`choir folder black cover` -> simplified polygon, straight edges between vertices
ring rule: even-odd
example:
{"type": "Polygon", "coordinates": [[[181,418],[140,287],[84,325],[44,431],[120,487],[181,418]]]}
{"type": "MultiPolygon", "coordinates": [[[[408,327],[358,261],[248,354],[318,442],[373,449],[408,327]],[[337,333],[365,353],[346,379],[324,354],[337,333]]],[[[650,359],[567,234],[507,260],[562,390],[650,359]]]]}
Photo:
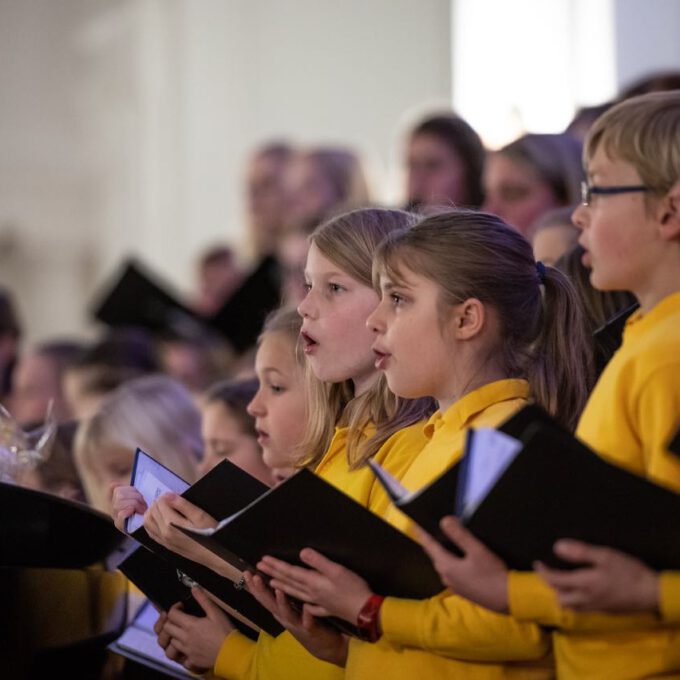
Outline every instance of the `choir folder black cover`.
{"type": "MultiPolygon", "coordinates": [[[[460,461],[445,471],[427,486],[410,493],[393,480],[377,464],[369,463],[372,469],[393,503],[404,513],[455,554],[462,554],[459,548],[450,541],[441,531],[439,523],[444,516],[457,514],[457,492],[461,467],[460,461]]],[[[498,427],[499,431],[519,439],[529,426],[536,422],[554,423],[552,419],[541,407],[531,404],[519,410],[498,427]]],[[[471,430],[466,442],[466,451],[471,446],[475,430],[471,430]]]]}
{"type": "Polygon", "coordinates": [[[637,557],[656,570],[680,570],[680,495],[668,489],[606,461],[569,433],[544,423],[535,423],[522,435],[523,447],[473,513],[463,523],[513,569],[530,570],[534,561],[539,560],[556,567],[573,568],[573,564],[563,562],[553,554],[554,543],[561,538],[570,538],[617,549],[637,557]]]}
{"type": "MultiPolygon", "coordinates": [[[[466,527],[505,561],[509,568],[529,571],[536,559],[559,568],[574,568],[574,564],[563,562],[553,554],[554,543],[561,538],[571,538],[614,548],[636,556],[653,568],[676,570],[680,565],[680,495],[605,460],[555,422],[539,408],[531,405],[519,412],[498,429],[520,440],[517,453],[507,467],[488,473],[497,476],[486,493],[476,500],[471,511],[460,516],[466,527]]],[[[447,514],[460,514],[467,494],[465,469],[475,452],[475,433],[471,429],[463,459],[428,486],[398,502],[401,509],[432,534],[441,538],[438,526],[440,519],[447,514]]]]}
{"type": "Polygon", "coordinates": [[[278,306],[280,299],[279,265],[272,257],[265,257],[255,268],[241,285],[213,317],[202,317],[180,301],[179,296],[140,262],[133,258],[128,259],[122,266],[114,281],[96,303],[93,312],[94,317],[112,327],[138,326],[156,334],[193,338],[207,333],[216,332],[226,337],[237,352],[242,352],[252,346],[261,330],[266,313],[278,306]]]}
{"type": "Polygon", "coordinates": [[[418,599],[431,597],[444,589],[429,559],[418,544],[326,481],[304,468],[253,502],[241,511],[221,522],[216,529],[200,531],[181,529],[189,536],[241,570],[255,570],[255,565],[265,555],[270,555],[300,566],[299,552],[306,547],[314,548],[330,559],[361,575],[375,592],[386,595],[418,599]]]}
{"type": "MultiPolygon", "coordinates": [[[[202,565],[187,559],[167,549],[152,539],[142,526],[130,535],[154,554],[146,555],[138,551],[134,552],[117,566],[151,599],[165,609],[176,601],[182,601],[191,607],[190,613],[200,614],[190,593],[190,588],[179,583],[177,569],[240,614],[254,626],[274,636],[282,632],[283,628],[266,609],[261,606],[246,590],[238,589],[228,580],[202,565]],[[155,579],[156,570],[164,566],[168,567],[159,572],[159,578],[155,579]],[[179,595],[179,600],[173,599],[179,595]]],[[[225,459],[181,495],[192,503],[217,519],[234,513],[268,490],[267,486],[225,459]]],[[[252,634],[235,618],[234,624],[247,635],[252,634]]],[[[138,450],[137,457],[145,454],[138,450]]]]}

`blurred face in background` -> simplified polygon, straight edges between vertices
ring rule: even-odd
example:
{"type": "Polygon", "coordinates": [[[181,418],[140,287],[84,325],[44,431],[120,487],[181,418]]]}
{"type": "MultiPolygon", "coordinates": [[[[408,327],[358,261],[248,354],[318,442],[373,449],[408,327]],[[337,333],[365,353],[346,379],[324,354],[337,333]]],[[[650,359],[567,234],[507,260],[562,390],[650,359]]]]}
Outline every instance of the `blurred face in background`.
{"type": "Polygon", "coordinates": [[[216,314],[230,297],[242,283],[244,275],[233,256],[226,256],[202,265],[199,269],[197,280],[198,288],[197,297],[194,303],[194,308],[201,314],[208,316],[216,314]]]}
{"type": "Polygon", "coordinates": [[[257,253],[261,255],[273,252],[285,222],[289,197],[286,176],[290,161],[265,154],[261,154],[255,157],[251,163],[248,173],[247,182],[247,201],[254,244],[257,253]]]}
{"type": "Polygon", "coordinates": [[[218,401],[206,403],[202,410],[201,432],[204,446],[202,459],[198,470],[200,475],[204,475],[225,458],[251,475],[268,485],[272,485],[274,479],[271,471],[264,462],[262,452],[258,444],[254,431],[246,432],[242,423],[225,403],[218,401]]]}
{"type": "Polygon", "coordinates": [[[305,155],[298,155],[291,164],[288,176],[288,186],[290,193],[290,199],[288,215],[288,224],[293,225],[304,225],[310,222],[322,220],[341,200],[336,188],[315,160],[305,155]]]}
{"type": "Polygon", "coordinates": [[[465,202],[465,173],[463,165],[457,153],[439,137],[429,134],[418,134],[411,138],[408,149],[406,162],[407,170],[407,199],[409,207],[416,209],[431,206],[447,206],[452,207],[465,202]]]}
{"type": "Polygon", "coordinates": [[[547,265],[554,266],[558,259],[563,255],[576,246],[578,236],[578,232],[573,225],[550,225],[539,230],[533,235],[532,244],[535,259],[542,262],[547,265]]]}
{"type": "Polygon", "coordinates": [[[495,214],[526,236],[531,224],[548,210],[560,205],[549,184],[540,177],[535,170],[528,165],[514,160],[500,153],[495,153],[488,156],[483,175],[483,181],[486,198],[482,210],[495,214]]]}
{"type": "Polygon", "coordinates": [[[277,259],[282,269],[282,298],[286,306],[297,306],[306,295],[304,272],[309,246],[309,238],[304,230],[291,230],[282,237],[277,253],[277,259]]]}
{"type": "Polygon", "coordinates": [[[53,413],[58,421],[67,420],[70,414],[62,393],[60,375],[54,361],[48,357],[37,353],[32,353],[21,356],[14,372],[11,399],[11,405],[12,415],[18,423],[24,426],[40,425],[44,422],[49,403],[53,400],[53,413]]]}

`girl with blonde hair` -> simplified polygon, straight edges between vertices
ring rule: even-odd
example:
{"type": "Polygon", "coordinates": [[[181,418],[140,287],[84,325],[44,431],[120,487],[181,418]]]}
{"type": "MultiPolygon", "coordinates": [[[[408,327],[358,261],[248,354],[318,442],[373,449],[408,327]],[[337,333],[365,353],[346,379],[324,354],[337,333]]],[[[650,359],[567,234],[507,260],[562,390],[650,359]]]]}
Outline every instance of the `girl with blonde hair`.
{"type": "MultiPolygon", "coordinates": [[[[458,211],[432,216],[411,229],[389,235],[378,250],[375,268],[383,299],[366,324],[377,334],[373,349],[391,390],[403,398],[434,397],[440,406],[425,428],[426,443],[399,481],[413,492],[427,485],[461,458],[467,430],[472,427],[496,427],[532,399],[571,428],[585,402],[589,381],[589,340],[574,293],[565,275],[534,260],[529,242],[498,218],[489,214],[458,211]]],[[[364,630],[365,641],[351,640],[346,665],[346,678],[369,678],[381,674],[392,679],[423,677],[479,679],[552,677],[552,669],[544,665],[550,645],[549,637],[538,625],[521,623],[446,592],[428,600],[410,600],[373,592],[363,578],[308,548],[299,555],[308,568],[297,567],[266,556],[256,567],[273,578],[269,585],[305,602],[308,615],[340,617],[364,630]]],[[[393,506],[384,510],[385,519],[404,532],[415,534],[413,523],[393,506]]]]}
{"type": "Polygon", "coordinates": [[[112,509],[111,500],[114,485],[129,485],[136,448],[140,448],[158,460],[188,482],[195,481],[202,448],[200,414],[188,390],[172,379],[163,375],[151,375],[128,381],[108,396],[93,417],[81,423],[76,433],[74,445],[75,460],[89,503],[110,515],[112,509]]]}
{"type": "MultiPolygon", "coordinates": [[[[368,209],[349,212],[322,225],[313,233],[305,273],[307,294],[298,309],[302,319],[301,347],[314,378],[309,375],[308,431],[299,449],[300,465],[312,466],[318,475],[376,513],[384,510],[389,502],[365,463],[371,456],[399,478],[425,442],[422,430],[424,419],[431,411],[431,399],[413,401],[394,398],[376,369],[372,347],[374,335],[365,322],[380,300],[372,284],[372,257],[380,242],[392,232],[413,226],[419,218],[399,210],[368,209]],[[327,384],[314,386],[314,380],[327,384]]],[[[244,575],[250,591],[289,629],[274,639],[262,632],[254,644],[233,630],[223,644],[214,669],[217,675],[224,678],[315,679],[340,678],[348,646],[342,635],[292,611],[281,595],[269,590],[258,576],[244,575]],[[305,650],[299,640],[312,647],[323,660],[317,659],[305,650]]],[[[215,521],[182,502],[175,504],[171,513],[162,497],[151,508],[144,523],[152,537],[172,549],[178,549],[173,521],[205,526],[215,521]]]]}

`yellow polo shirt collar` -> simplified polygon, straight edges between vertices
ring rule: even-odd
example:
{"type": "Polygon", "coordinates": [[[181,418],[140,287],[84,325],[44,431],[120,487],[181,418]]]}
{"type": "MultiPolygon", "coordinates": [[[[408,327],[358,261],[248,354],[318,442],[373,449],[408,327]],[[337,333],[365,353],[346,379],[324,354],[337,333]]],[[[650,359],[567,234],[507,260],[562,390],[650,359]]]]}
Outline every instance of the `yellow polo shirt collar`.
{"type": "Polygon", "coordinates": [[[425,437],[431,438],[436,431],[443,427],[456,431],[463,430],[472,419],[478,414],[494,404],[505,401],[519,398],[528,399],[530,391],[529,383],[523,379],[503,379],[488,384],[476,389],[465,395],[449,407],[443,414],[439,410],[429,419],[424,428],[425,437]]]}

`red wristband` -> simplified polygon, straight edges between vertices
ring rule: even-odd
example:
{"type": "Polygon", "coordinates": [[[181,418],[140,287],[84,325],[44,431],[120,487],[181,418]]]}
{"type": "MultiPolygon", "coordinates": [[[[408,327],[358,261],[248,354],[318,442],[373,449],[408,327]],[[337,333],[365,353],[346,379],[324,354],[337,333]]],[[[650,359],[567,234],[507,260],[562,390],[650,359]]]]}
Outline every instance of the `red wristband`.
{"type": "Polygon", "coordinates": [[[357,626],[360,639],[373,643],[380,639],[381,635],[379,620],[380,609],[385,597],[379,595],[373,594],[366,600],[359,613],[357,619],[357,626]]]}

